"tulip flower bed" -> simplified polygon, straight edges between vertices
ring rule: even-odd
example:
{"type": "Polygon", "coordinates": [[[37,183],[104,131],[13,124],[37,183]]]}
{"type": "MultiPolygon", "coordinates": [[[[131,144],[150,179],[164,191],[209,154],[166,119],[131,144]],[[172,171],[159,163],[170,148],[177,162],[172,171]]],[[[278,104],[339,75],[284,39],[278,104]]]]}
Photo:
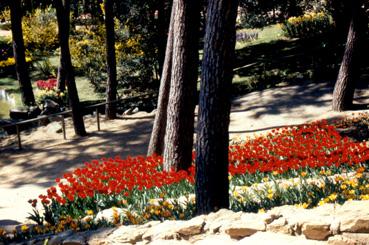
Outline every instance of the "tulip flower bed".
{"type": "MultiPolygon", "coordinates": [[[[272,131],[267,135],[232,144],[229,149],[230,209],[238,211],[261,212],[276,206],[291,204],[299,205],[305,209],[329,202],[340,203],[350,199],[363,200],[369,199],[369,183],[368,172],[369,148],[366,142],[358,142],[339,134],[334,125],[329,125],[326,120],[294,127],[281,128],[272,131]]],[[[50,187],[45,195],[40,195],[39,199],[29,200],[33,208],[40,202],[45,213],[41,214],[35,211],[31,218],[39,224],[32,232],[27,229],[19,236],[29,236],[34,233],[59,232],[68,229],[83,230],[100,226],[93,220],[99,211],[113,207],[125,209],[125,213],[116,216],[113,223],[130,224],[144,223],[150,220],[177,219],[190,219],[195,213],[194,186],[195,166],[190,167],[187,171],[167,172],[162,171],[162,158],[159,156],[139,157],[122,158],[118,157],[94,160],[56,180],[57,187],[50,187]]]]}

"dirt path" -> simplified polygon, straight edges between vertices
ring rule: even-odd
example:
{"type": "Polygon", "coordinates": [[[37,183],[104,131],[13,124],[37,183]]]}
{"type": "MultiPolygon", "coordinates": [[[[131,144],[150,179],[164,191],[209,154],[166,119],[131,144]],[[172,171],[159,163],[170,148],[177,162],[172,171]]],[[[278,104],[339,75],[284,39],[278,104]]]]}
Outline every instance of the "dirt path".
{"type": "MultiPolygon", "coordinates": [[[[70,126],[67,131],[68,138],[65,142],[60,134],[46,132],[46,128],[40,128],[36,131],[22,134],[23,145],[25,149],[21,151],[16,150],[16,144],[9,148],[0,152],[0,224],[22,222],[26,220],[27,214],[31,210],[27,200],[31,198],[35,198],[53,184],[56,177],[60,177],[64,172],[71,170],[93,159],[118,155],[122,157],[145,154],[153,122],[153,114],[140,112],[134,115],[108,122],[103,121],[101,125],[102,131],[97,132],[95,119],[90,117],[86,118],[86,125],[89,136],[81,139],[72,138],[73,132],[70,126]]],[[[279,87],[249,94],[238,98],[234,100],[232,109],[230,131],[232,138],[242,137],[281,126],[298,124],[324,118],[333,118],[349,114],[353,112],[337,113],[330,110],[332,85],[324,83],[318,84],[303,83],[298,85],[279,87]]],[[[369,90],[359,90],[356,95],[356,103],[369,103],[369,90]]]]}

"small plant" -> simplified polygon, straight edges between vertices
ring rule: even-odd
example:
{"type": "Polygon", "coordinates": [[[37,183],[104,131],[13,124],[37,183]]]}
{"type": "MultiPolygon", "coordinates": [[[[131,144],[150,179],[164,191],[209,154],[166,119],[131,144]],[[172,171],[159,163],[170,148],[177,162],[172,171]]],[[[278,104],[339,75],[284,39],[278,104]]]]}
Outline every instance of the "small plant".
{"type": "Polygon", "coordinates": [[[248,42],[252,41],[257,40],[259,36],[259,32],[257,31],[241,31],[236,33],[236,41],[239,42],[248,42]]]}

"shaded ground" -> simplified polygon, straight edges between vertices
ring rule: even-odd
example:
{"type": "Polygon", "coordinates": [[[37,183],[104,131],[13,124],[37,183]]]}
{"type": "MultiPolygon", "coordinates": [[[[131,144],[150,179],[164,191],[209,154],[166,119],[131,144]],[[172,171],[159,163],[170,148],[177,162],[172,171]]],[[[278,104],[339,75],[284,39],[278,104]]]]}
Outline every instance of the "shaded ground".
{"type": "MultiPolygon", "coordinates": [[[[116,155],[123,156],[145,154],[153,121],[153,115],[141,112],[137,114],[108,122],[103,121],[101,125],[102,132],[97,132],[95,119],[90,117],[86,118],[86,123],[89,136],[84,138],[76,139],[72,138],[73,133],[71,127],[68,128],[67,135],[68,139],[64,141],[61,134],[48,133],[45,127],[30,133],[22,133],[24,150],[18,151],[15,144],[0,152],[0,225],[5,222],[24,221],[27,215],[31,210],[27,200],[31,198],[35,198],[48,187],[53,184],[56,177],[60,177],[63,173],[76,167],[82,166],[83,162],[104,157],[112,157],[116,155]]],[[[306,82],[293,85],[286,85],[251,93],[235,99],[232,107],[230,131],[232,139],[263,132],[270,129],[287,125],[293,125],[324,118],[335,118],[351,114],[352,112],[339,113],[331,111],[330,106],[333,87],[331,83],[312,83],[306,82]]],[[[357,90],[356,103],[364,104],[369,102],[369,90],[357,90]]]]}

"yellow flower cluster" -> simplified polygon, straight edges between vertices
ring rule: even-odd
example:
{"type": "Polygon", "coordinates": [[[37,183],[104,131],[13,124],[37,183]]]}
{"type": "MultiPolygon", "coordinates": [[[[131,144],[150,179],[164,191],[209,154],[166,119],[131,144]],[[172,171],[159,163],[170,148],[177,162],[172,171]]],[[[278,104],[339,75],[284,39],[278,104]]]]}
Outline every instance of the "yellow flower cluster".
{"type": "MultiPolygon", "coordinates": [[[[15,61],[14,57],[10,57],[5,60],[1,60],[0,63],[0,68],[3,67],[7,67],[15,65],[15,61]]],[[[32,58],[30,57],[26,57],[26,62],[31,62],[32,60],[32,58]]]]}
{"type": "Polygon", "coordinates": [[[313,21],[327,17],[327,16],[324,12],[314,13],[316,12],[312,12],[310,13],[305,13],[304,15],[296,17],[291,17],[286,21],[290,24],[294,25],[298,25],[304,22],[308,22],[313,21]]]}

